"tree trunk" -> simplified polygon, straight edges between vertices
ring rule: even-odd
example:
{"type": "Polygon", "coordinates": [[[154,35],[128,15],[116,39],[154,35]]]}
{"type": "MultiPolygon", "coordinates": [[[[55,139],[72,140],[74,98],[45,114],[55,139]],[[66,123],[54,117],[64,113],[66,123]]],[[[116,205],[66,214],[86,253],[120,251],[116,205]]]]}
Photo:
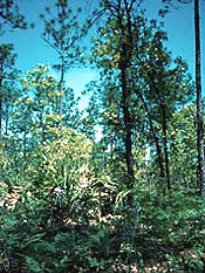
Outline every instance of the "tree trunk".
{"type": "Polygon", "coordinates": [[[164,105],[161,105],[162,113],[162,124],[163,140],[164,153],[165,159],[165,167],[166,175],[167,185],[167,189],[170,190],[171,188],[170,172],[169,155],[168,148],[167,131],[167,123],[166,114],[166,110],[164,105]]]}
{"type": "Polygon", "coordinates": [[[204,143],[203,134],[204,136],[203,127],[203,116],[202,101],[202,97],[201,76],[201,55],[200,34],[200,27],[199,6],[199,0],[194,0],[194,11],[195,39],[195,66],[196,72],[195,70],[196,82],[196,87],[197,119],[197,137],[198,159],[198,164],[199,178],[200,194],[201,196],[205,196],[205,164],[204,147],[204,143]]]}
{"type": "Polygon", "coordinates": [[[132,122],[131,115],[129,109],[129,97],[127,93],[127,86],[126,73],[126,69],[122,68],[121,71],[121,76],[122,96],[122,102],[123,116],[123,120],[125,132],[124,142],[125,146],[125,157],[127,169],[129,183],[128,184],[128,188],[131,189],[132,189],[134,181],[133,159],[132,154],[132,122]]]}
{"type": "Polygon", "coordinates": [[[3,105],[2,98],[2,87],[3,79],[1,76],[0,81],[0,139],[2,136],[2,118],[3,120],[2,114],[3,116],[2,110],[2,105],[3,107],[2,103],[3,105]]]}
{"type": "MultiPolygon", "coordinates": [[[[125,10],[123,9],[121,0],[118,0],[118,12],[117,16],[121,35],[120,55],[120,59],[119,66],[121,79],[122,99],[122,103],[123,121],[125,133],[124,137],[125,155],[125,159],[127,170],[128,180],[127,185],[129,190],[132,190],[134,185],[135,180],[133,164],[132,145],[132,129],[133,125],[130,110],[130,91],[127,85],[127,76],[128,78],[127,72],[128,68],[129,68],[132,56],[133,44],[132,24],[131,21],[129,5],[127,0],[124,0],[125,10]],[[123,15],[126,15],[126,22],[124,25],[123,20],[124,20],[123,15]]],[[[132,203],[132,194],[130,194],[129,199],[130,206],[132,203]]]]}
{"type": "Polygon", "coordinates": [[[8,136],[9,130],[9,106],[7,103],[5,111],[5,136],[8,136]]]}
{"type": "Polygon", "coordinates": [[[169,155],[168,147],[167,130],[168,130],[167,125],[166,105],[164,102],[165,101],[163,97],[160,97],[160,94],[157,86],[155,83],[155,73],[151,73],[150,78],[152,82],[153,87],[157,96],[159,106],[160,106],[162,113],[162,139],[164,151],[165,167],[166,179],[168,191],[169,190],[171,189],[170,168],[169,155]]]}
{"type": "MultiPolygon", "coordinates": [[[[65,68],[65,63],[64,56],[61,56],[61,61],[60,76],[59,86],[59,90],[62,94],[64,91],[64,84],[65,68]]],[[[63,105],[63,96],[61,95],[59,99],[58,112],[60,116],[61,120],[62,119],[63,105]]]]}
{"type": "Polygon", "coordinates": [[[140,98],[144,106],[146,112],[148,116],[149,124],[151,133],[154,139],[156,148],[157,156],[157,162],[159,167],[160,173],[160,177],[163,181],[165,177],[165,175],[164,167],[163,162],[162,153],[160,145],[159,140],[155,131],[154,127],[153,122],[150,111],[146,102],[144,98],[142,93],[139,90],[138,92],[139,98],[140,98]]]}

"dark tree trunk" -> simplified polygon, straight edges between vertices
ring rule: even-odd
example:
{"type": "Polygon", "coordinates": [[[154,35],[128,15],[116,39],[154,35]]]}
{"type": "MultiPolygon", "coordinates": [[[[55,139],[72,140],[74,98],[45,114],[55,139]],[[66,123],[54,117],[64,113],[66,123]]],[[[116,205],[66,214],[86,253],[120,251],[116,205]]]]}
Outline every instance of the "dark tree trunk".
{"type": "MultiPolygon", "coordinates": [[[[120,62],[119,67],[121,75],[122,100],[123,121],[125,133],[124,138],[125,154],[125,158],[127,170],[128,178],[128,183],[127,185],[130,190],[132,190],[134,185],[135,179],[133,164],[132,145],[132,127],[133,129],[132,119],[130,111],[130,90],[128,87],[128,68],[129,68],[132,56],[133,45],[133,41],[132,26],[130,13],[131,11],[127,0],[124,0],[125,10],[122,6],[122,2],[119,0],[118,3],[118,20],[121,33],[121,51],[120,62]],[[125,14],[127,19],[126,24],[123,24],[123,17],[125,14]]],[[[133,197],[130,194],[130,199],[133,197]]],[[[130,200],[130,204],[133,202],[130,200]]]]}
{"type": "Polygon", "coordinates": [[[7,101],[6,105],[5,114],[5,135],[8,136],[9,128],[9,106],[7,101]]]}
{"type": "Polygon", "coordinates": [[[205,196],[205,164],[204,147],[204,143],[203,134],[204,136],[203,127],[203,116],[202,101],[202,97],[201,76],[201,55],[200,34],[200,27],[199,6],[199,0],[194,0],[194,11],[195,17],[194,15],[195,35],[195,69],[196,83],[197,115],[197,137],[198,159],[198,163],[199,179],[200,191],[200,195],[205,196]]]}
{"type": "Polygon", "coordinates": [[[159,140],[155,131],[154,127],[153,122],[149,108],[144,98],[142,93],[139,90],[138,92],[139,98],[140,98],[144,106],[146,112],[148,116],[149,124],[151,133],[155,143],[157,155],[157,162],[159,167],[160,173],[160,177],[163,181],[165,177],[165,174],[163,162],[162,153],[160,145],[159,140]]]}
{"type": "Polygon", "coordinates": [[[160,96],[160,91],[159,93],[158,87],[155,82],[155,77],[157,77],[155,72],[150,73],[150,77],[152,84],[154,90],[157,96],[159,107],[161,108],[162,120],[162,138],[164,153],[165,171],[166,177],[167,187],[169,191],[171,188],[170,170],[169,153],[168,147],[167,130],[168,130],[167,125],[167,120],[166,107],[165,100],[164,98],[160,96]]]}
{"type": "MultiPolygon", "coordinates": [[[[65,68],[65,63],[64,56],[61,56],[61,62],[60,75],[61,73],[60,77],[59,86],[59,90],[62,94],[64,91],[64,84],[65,68]]],[[[63,96],[61,95],[59,99],[58,108],[58,112],[60,116],[61,120],[62,119],[63,105],[63,96]]]]}
{"type": "Polygon", "coordinates": [[[2,97],[2,87],[3,79],[1,76],[0,81],[0,138],[2,135],[2,118],[3,120],[2,114],[3,116],[2,109],[3,105],[1,104],[3,104],[2,97]]]}
{"type": "Polygon", "coordinates": [[[171,188],[170,172],[169,155],[168,147],[167,132],[167,125],[166,110],[164,105],[161,105],[162,113],[162,121],[163,143],[164,152],[165,162],[165,169],[166,173],[167,187],[169,191],[171,188]]]}
{"type": "Polygon", "coordinates": [[[129,97],[127,88],[126,69],[121,68],[121,75],[122,95],[122,102],[123,116],[123,120],[125,132],[124,142],[125,146],[125,157],[127,169],[129,185],[128,184],[129,189],[132,189],[134,181],[133,159],[132,152],[132,120],[129,108],[129,97]]]}

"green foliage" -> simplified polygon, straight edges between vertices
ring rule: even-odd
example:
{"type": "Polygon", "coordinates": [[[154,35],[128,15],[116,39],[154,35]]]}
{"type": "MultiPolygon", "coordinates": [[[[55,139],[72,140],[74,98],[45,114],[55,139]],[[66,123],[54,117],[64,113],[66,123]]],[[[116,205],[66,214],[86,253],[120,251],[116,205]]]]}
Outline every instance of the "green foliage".
{"type": "Polygon", "coordinates": [[[79,26],[79,21],[78,23],[77,17],[80,13],[81,9],[78,9],[78,15],[71,10],[69,1],[55,0],[55,7],[56,9],[54,13],[49,7],[45,7],[45,12],[42,14],[40,16],[44,24],[44,30],[42,34],[42,37],[44,40],[51,48],[55,50],[60,61],[52,66],[58,71],[60,71],[60,78],[59,85],[61,90],[64,83],[65,72],[69,70],[72,65],[79,61],[80,52],[79,40],[82,36],[82,32],[79,26]]]}
{"type": "MultiPolygon", "coordinates": [[[[180,57],[174,59],[163,43],[167,40],[167,35],[162,26],[155,20],[147,20],[143,10],[138,12],[138,1],[106,1],[100,1],[99,9],[95,10],[87,26],[91,27],[93,22],[101,17],[102,21],[97,33],[93,39],[93,47],[89,59],[99,71],[98,79],[88,84],[85,91],[90,97],[88,108],[81,115],[72,89],[68,87],[65,78],[67,71],[77,61],[80,53],[78,42],[83,33],[79,31],[77,15],[70,10],[68,0],[57,0],[54,11],[47,7],[45,14],[41,16],[45,24],[43,38],[58,54],[59,62],[53,66],[60,74],[60,78],[50,74],[49,66],[41,64],[27,73],[20,73],[14,68],[15,56],[12,45],[4,44],[0,45],[0,119],[1,123],[0,166],[0,273],[36,273],[40,272],[51,273],[137,273],[162,272],[203,273],[205,265],[205,249],[204,245],[205,225],[205,206],[204,199],[198,196],[197,171],[197,150],[195,122],[195,109],[193,105],[193,85],[186,62],[180,57]],[[130,130],[130,158],[127,157],[127,129],[130,130]],[[133,180],[129,177],[128,159],[133,167],[133,180]]],[[[15,6],[13,1],[3,1],[0,5],[0,16],[13,26],[26,27],[24,20],[16,10],[17,14],[13,13],[15,6]]],[[[84,35],[89,29],[83,29],[84,35]]],[[[165,11],[161,10],[162,17],[165,11]]]]}
{"type": "Polygon", "coordinates": [[[197,191],[197,173],[195,167],[197,160],[197,154],[196,147],[197,139],[196,141],[197,136],[195,130],[195,115],[196,111],[193,105],[189,105],[178,111],[173,115],[170,126],[170,143],[171,141],[170,150],[171,155],[172,153],[171,162],[171,171],[172,169],[173,180],[177,181],[177,188],[181,187],[192,188],[197,191]]]}
{"type": "MultiPolygon", "coordinates": [[[[5,32],[6,31],[2,28],[6,26],[6,25],[10,25],[12,29],[13,28],[17,28],[24,29],[28,28],[28,24],[25,19],[25,16],[20,13],[18,5],[12,0],[2,0],[0,4],[0,18],[1,22],[0,29],[0,35],[4,34],[5,32]]],[[[31,26],[33,26],[32,24],[31,26]]]]}

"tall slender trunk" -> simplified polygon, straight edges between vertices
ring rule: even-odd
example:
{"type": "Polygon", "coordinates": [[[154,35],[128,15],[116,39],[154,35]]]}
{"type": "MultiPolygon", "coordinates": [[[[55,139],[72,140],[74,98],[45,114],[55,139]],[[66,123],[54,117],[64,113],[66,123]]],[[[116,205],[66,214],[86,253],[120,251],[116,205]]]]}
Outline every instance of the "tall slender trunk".
{"type": "Polygon", "coordinates": [[[9,127],[9,111],[8,107],[9,107],[7,104],[6,108],[5,117],[5,135],[8,136],[8,135],[9,129],[8,131],[9,127]]]}
{"type": "Polygon", "coordinates": [[[2,89],[3,77],[1,77],[0,80],[0,139],[2,136],[2,118],[3,120],[2,114],[3,116],[2,110],[2,105],[3,107],[2,103],[3,105],[2,98],[2,89]]]}
{"type": "Polygon", "coordinates": [[[197,118],[197,137],[198,159],[198,166],[199,176],[200,194],[201,196],[205,196],[205,161],[204,148],[204,144],[203,119],[202,98],[201,76],[201,54],[200,33],[200,27],[199,6],[199,0],[194,0],[194,11],[195,39],[195,66],[196,72],[195,70],[196,82],[196,90],[197,118]]]}
{"type": "Polygon", "coordinates": [[[165,160],[165,169],[166,173],[167,187],[169,191],[171,188],[170,170],[169,157],[168,147],[167,130],[167,125],[166,110],[164,105],[161,105],[162,113],[162,123],[163,139],[163,144],[165,160]]]}
{"type": "MultiPolygon", "coordinates": [[[[130,190],[132,190],[134,185],[135,180],[133,164],[132,145],[132,120],[130,110],[130,91],[128,87],[128,83],[127,78],[128,77],[127,72],[131,62],[133,46],[133,42],[132,25],[131,20],[130,11],[127,0],[124,0],[125,10],[123,9],[121,0],[118,0],[118,21],[121,33],[121,43],[120,47],[121,53],[119,66],[121,79],[122,97],[122,104],[123,120],[125,132],[124,138],[125,152],[125,157],[126,165],[127,169],[128,179],[127,185],[130,190]],[[126,24],[123,24],[123,17],[125,14],[127,19],[126,24]]],[[[132,204],[132,194],[130,194],[129,203],[132,204]]]]}
{"type": "Polygon", "coordinates": [[[150,129],[153,139],[154,139],[157,153],[157,162],[159,167],[160,173],[160,177],[163,181],[165,177],[165,174],[163,162],[162,153],[160,145],[159,140],[155,131],[153,122],[149,108],[144,98],[142,93],[139,90],[138,92],[139,98],[140,98],[144,106],[146,112],[148,116],[149,123],[150,129]]]}
{"type": "MultiPolygon", "coordinates": [[[[64,84],[65,68],[65,63],[64,56],[61,56],[61,69],[60,74],[61,72],[60,77],[59,86],[59,90],[62,94],[64,91],[64,84]]],[[[58,111],[59,114],[61,119],[62,119],[63,103],[63,95],[61,95],[59,100],[58,111]]]]}
{"type": "Polygon", "coordinates": [[[162,97],[160,97],[160,93],[159,92],[158,87],[155,83],[154,78],[155,80],[155,73],[151,73],[150,78],[152,82],[153,87],[157,96],[159,106],[160,106],[162,113],[162,139],[164,152],[165,166],[165,170],[167,186],[168,190],[172,189],[171,188],[170,169],[169,154],[168,147],[167,130],[168,130],[167,125],[166,105],[165,103],[164,105],[164,98],[162,97]]]}
{"type": "Polygon", "coordinates": [[[133,159],[132,152],[132,121],[130,112],[129,107],[129,99],[127,87],[126,70],[127,69],[122,68],[121,71],[121,75],[122,95],[122,102],[123,116],[123,120],[125,132],[124,142],[125,146],[125,157],[127,169],[128,176],[129,182],[128,186],[130,190],[131,189],[132,189],[134,181],[133,159]]]}
{"type": "Polygon", "coordinates": [[[10,120],[9,113],[9,101],[8,94],[5,98],[5,104],[4,102],[5,106],[5,136],[8,136],[9,130],[9,124],[10,120]]]}

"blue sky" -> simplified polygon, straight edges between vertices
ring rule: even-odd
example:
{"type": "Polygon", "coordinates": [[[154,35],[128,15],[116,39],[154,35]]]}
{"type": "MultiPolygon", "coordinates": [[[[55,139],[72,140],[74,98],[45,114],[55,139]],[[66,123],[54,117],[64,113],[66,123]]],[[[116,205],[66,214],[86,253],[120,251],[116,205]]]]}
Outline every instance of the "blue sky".
{"type": "MultiPolygon", "coordinates": [[[[18,55],[17,63],[17,67],[24,71],[29,70],[36,66],[39,63],[46,63],[52,65],[56,59],[56,53],[42,40],[40,36],[43,30],[43,26],[39,18],[39,14],[44,12],[44,7],[54,5],[55,1],[53,0],[14,0],[19,6],[21,11],[29,21],[35,23],[35,28],[32,30],[23,30],[7,31],[3,38],[3,42],[7,42],[14,43],[15,50],[18,55]]],[[[169,35],[169,41],[167,42],[167,46],[172,52],[174,57],[180,55],[188,62],[189,66],[190,72],[194,74],[194,39],[193,32],[194,34],[193,23],[193,7],[191,4],[187,5],[178,5],[164,18],[165,28],[169,35]]],[[[77,96],[83,91],[85,84],[97,77],[97,72],[88,68],[81,68],[83,67],[70,70],[67,76],[67,81],[70,87],[74,89],[77,96]]],[[[80,6],[82,7],[85,14],[88,14],[90,9],[96,5],[97,0],[70,0],[70,3],[73,8],[80,6]]],[[[145,0],[145,6],[147,10],[148,17],[155,17],[161,2],[160,0],[145,0]]],[[[202,21],[201,25],[202,29],[202,49],[205,45],[205,1],[201,0],[201,17],[202,21]]],[[[85,98],[81,101],[80,108],[84,108],[87,103],[87,99],[85,98]]],[[[204,63],[205,59],[203,50],[202,59],[202,64],[204,63]]],[[[203,75],[205,75],[205,64],[202,68],[203,75]]],[[[203,79],[203,87],[205,90],[205,82],[203,79]]]]}

